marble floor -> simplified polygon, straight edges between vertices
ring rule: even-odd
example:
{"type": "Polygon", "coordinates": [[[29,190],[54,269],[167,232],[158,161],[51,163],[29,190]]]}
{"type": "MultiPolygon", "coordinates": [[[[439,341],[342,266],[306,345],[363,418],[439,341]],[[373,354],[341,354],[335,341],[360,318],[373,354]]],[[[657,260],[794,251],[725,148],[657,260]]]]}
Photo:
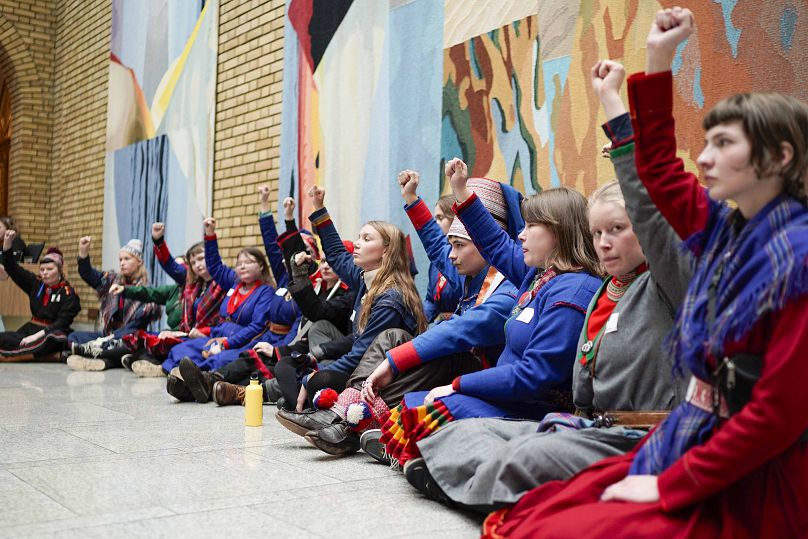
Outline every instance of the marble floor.
{"type": "Polygon", "coordinates": [[[264,406],[264,427],[252,428],[243,426],[243,408],[177,402],[164,392],[165,379],[140,379],[121,369],[104,372],[74,372],[60,364],[0,364],[0,538],[216,537],[251,534],[277,538],[334,537],[474,537],[479,535],[480,519],[452,511],[419,495],[400,474],[360,453],[348,458],[334,458],[319,451],[275,422],[273,406],[264,406]]]}

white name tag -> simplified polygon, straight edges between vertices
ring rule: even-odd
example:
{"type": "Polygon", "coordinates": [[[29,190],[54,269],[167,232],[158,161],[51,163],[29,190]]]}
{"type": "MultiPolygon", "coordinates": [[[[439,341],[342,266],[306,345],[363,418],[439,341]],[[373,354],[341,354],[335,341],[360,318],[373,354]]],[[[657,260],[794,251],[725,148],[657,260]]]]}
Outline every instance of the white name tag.
{"type": "Polygon", "coordinates": [[[235,291],[236,290],[231,288],[227,293],[227,297],[229,297],[233,295],[235,291]]]}
{"type": "Polygon", "coordinates": [[[610,315],[610,316],[605,326],[604,333],[610,333],[618,330],[618,323],[619,313],[615,312],[610,315]]]}
{"type": "Polygon", "coordinates": [[[50,300],[51,302],[55,302],[56,300],[56,294],[52,294],[50,300]]]}
{"type": "Polygon", "coordinates": [[[276,295],[282,297],[286,295],[287,291],[287,289],[285,288],[280,288],[276,290],[276,295]]]}
{"type": "Polygon", "coordinates": [[[356,313],[355,309],[350,316],[350,321],[353,322],[355,318],[356,313]]]}
{"type": "Polygon", "coordinates": [[[534,315],[534,309],[530,307],[527,307],[518,315],[517,320],[525,323],[529,323],[532,319],[534,315]]]}

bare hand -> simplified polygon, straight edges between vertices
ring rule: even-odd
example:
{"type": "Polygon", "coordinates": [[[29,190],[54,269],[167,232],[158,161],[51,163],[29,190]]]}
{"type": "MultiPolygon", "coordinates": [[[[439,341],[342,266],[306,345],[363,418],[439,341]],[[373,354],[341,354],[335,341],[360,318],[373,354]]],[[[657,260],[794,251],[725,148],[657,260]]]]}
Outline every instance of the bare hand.
{"type": "Polygon", "coordinates": [[[27,346],[41,339],[45,336],[45,330],[41,330],[33,334],[23,338],[20,342],[20,346],[23,347],[27,346]]]}
{"type": "Polygon", "coordinates": [[[654,503],[660,500],[657,476],[651,475],[630,475],[622,480],[606,488],[601,496],[601,501],[621,501],[639,503],[654,503]]]}
{"type": "Polygon", "coordinates": [[[79,256],[82,258],[86,258],[89,254],[92,239],[91,236],[84,236],[79,241],[79,256]]]}
{"type": "Polygon", "coordinates": [[[308,395],[307,390],[305,386],[301,386],[299,394],[297,399],[295,411],[301,412],[305,409],[308,395]]]}
{"type": "Polygon", "coordinates": [[[295,200],[291,197],[286,197],[283,202],[284,218],[286,221],[290,221],[294,219],[294,212],[296,205],[295,200]]]}
{"type": "Polygon", "coordinates": [[[608,159],[611,157],[612,144],[611,143],[607,143],[602,147],[601,152],[601,156],[608,159]]]}
{"type": "Polygon", "coordinates": [[[435,400],[442,398],[455,393],[455,391],[451,385],[446,385],[444,386],[440,386],[433,389],[428,393],[424,399],[424,405],[432,405],[435,400]]]}
{"type": "Polygon", "coordinates": [[[151,232],[153,240],[158,240],[164,237],[165,229],[165,224],[161,222],[156,222],[152,224],[151,232]]]}
{"type": "Polygon", "coordinates": [[[117,296],[123,293],[125,288],[124,285],[122,285],[118,283],[114,283],[110,286],[109,290],[109,294],[117,296]]]}
{"type": "Polygon", "coordinates": [[[299,267],[308,266],[312,261],[312,256],[305,252],[302,251],[295,254],[294,259],[294,264],[299,267]]]}
{"type": "Polygon", "coordinates": [[[657,13],[656,18],[652,25],[647,38],[647,59],[646,74],[655,73],[670,70],[672,58],[678,45],[685,40],[694,32],[694,19],[691,10],[678,7],[661,10],[657,13]]]}
{"type": "Polygon", "coordinates": [[[397,179],[398,183],[401,188],[401,195],[407,204],[411,204],[417,200],[417,188],[420,182],[420,176],[418,172],[410,170],[404,170],[398,174],[397,179]]]}
{"type": "Polygon", "coordinates": [[[273,356],[274,351],[274,347],[270,344],[265,342],[260,342],[255,344],[253,348],[256,352],[263,354],[267,356],[273,356]]]}
{"type": "Polygon", "coordinates": [[[318,186],[313,186],[308,190],[308,195],[312,200],[313,206],[315,210],[319,210],[324,208],[324,204],[325,190],[318,186]]]}
{"type": "Polygon", "coordinates": [[[0,264],[0,281],[4,281],[8,279],[9,277],[2,264],[0,264]]]}
{"type": "Polygon", "coordinates": [[[12,249],[13,241],[16,236],[16,231],[9,229],[5,230],[5,235],[3,239],[3,250],[7,251],[12,249]]]}
{"type": "Polygon", "coordinates": [[[158,339],[179,338],[189,336],[185,333],[180,331],[164,330],[158,334],[158,339]]]}
{"type": "Polygon", "coordinates": [[[391,383],[394,376],[392,369],[388,361],[384,360],[376,368],[362,385],[362,397],[368,404],[372,404],[375,399],[379,394],[379,391],[391,383]]]}
{"type": "Polygon", "coordinates": [[[190,338],[200,338],[207,337],[206,335],[196,328],[192,328],[188,334],[189,339],[190,338]]]}
{"type": "Polygon", "coordinates": [[[621,64],[608,60],[603,60],[596,63],[590,71],[590,81],[595,92],[598,96],[604,109],[608,121],[626,112],[626,109],[620,97],[620,89],[625,78],[625,69],[621,64]]]}
{"type": "Polygon", "coordinates": [[[261,212],[267,212],[271,209],[269,204],[270,190],[269,186],[265,185],[261,185],[258,189],[259,198],[259,202],[261,207],[261,212]]]}
{"type": "Polygon", "coordinates": [[[468,169],[466,163],[457,157],[447,162],[445,168],[445,174],[449,181],[457,202],[461,203],[468,199],[471,194],[466,185],[468,180],[468,169]]]}
{"type": "Polygon", "coordinates": [[[216,219],[212,217],[207,217],[203,222],[205,236],[211,236],[215,235],[216,231],[216,219]]]}

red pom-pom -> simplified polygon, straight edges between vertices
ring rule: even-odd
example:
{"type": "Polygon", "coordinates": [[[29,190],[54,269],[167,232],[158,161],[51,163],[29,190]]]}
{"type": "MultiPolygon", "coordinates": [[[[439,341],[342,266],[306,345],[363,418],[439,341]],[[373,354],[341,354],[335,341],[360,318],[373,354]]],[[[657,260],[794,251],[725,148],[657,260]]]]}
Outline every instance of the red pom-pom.
{"type": "Polygon", "coordinates": [[[329,409],[337,402],[339,395],[334,389],[326,388],[316,392],[312,400],[313,404],[316,409],[324,410],[329,409]]]}

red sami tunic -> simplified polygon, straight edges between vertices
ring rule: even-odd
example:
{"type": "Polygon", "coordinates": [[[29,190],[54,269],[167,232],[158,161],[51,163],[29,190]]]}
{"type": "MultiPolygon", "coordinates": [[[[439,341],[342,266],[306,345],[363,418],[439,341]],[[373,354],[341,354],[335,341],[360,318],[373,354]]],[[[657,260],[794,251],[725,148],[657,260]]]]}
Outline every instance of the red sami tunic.
{"type": "MultiPolygon", "coordinates": [[[[763,372],[750,401],[741,411],[724,423],[706,443],[693,448],[658,477],[659,503],[599,502],[604,488],[626,477],[635,452],[599,462],[566,482],[552,482],[529,492],[508,512],[493,513],[483,527],[487,537],[567,537],[762,538],[808,538],[808,444],[798,440],[808,426],[808,359],[808,297],[804,296],[788,304],[782,311],[762,319],[742,341],[726,346],[728,356],[740,350],[764,355],[763,372]]],[[[705,193],[691,174],[685,172],[675,152],[671,72],[649,75],[634,75],[628,80],[636,142],[637,169],[656,205],[683,239],[705,228],[708,208],[705,193]]]]}

